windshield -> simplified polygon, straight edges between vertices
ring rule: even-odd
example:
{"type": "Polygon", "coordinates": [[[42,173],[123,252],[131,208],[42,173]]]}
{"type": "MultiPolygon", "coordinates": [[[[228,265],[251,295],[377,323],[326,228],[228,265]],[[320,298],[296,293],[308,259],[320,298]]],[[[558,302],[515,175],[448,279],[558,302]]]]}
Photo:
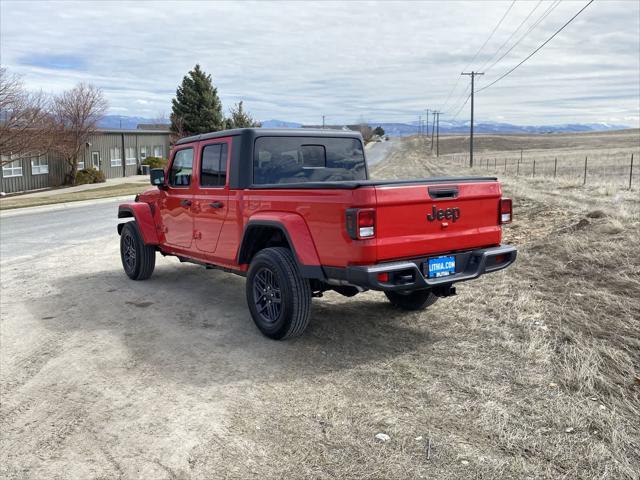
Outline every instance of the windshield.
{"type": "Polygon", "coordinates": [[[342,181],[366,180],[365,159],[361,141],[353,138],[301,137],[259,137],[255,142],[253,169],[253,181],[254,185],[269,184],[281,184],[307,182],[342,181]]]}

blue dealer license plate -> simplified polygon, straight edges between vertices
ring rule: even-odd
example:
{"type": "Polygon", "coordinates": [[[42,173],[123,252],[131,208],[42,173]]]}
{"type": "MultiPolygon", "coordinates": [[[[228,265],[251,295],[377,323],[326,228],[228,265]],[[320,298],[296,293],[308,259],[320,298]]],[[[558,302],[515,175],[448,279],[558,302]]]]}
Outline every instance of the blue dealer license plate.
{"type": "Polygon", "coordinates": [[[441,256],[443,257],[430,258],[428,261],[428,278],[435,278],[447,276],[455,274],[455,256],[441,256]]]}

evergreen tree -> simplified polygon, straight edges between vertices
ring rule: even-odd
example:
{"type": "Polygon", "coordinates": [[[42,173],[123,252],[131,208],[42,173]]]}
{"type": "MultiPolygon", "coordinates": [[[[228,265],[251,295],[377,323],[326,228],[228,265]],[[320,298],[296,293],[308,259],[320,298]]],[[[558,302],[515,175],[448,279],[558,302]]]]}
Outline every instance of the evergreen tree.
{"type": "Polygon", "coordinates": [[[381,126],[377,126],[373,131],[374,135],[377,135],[381,137],[385,135],[385,131],[384,130],[381,126]]]}
{"type": "Polygon", "coordinates": [[[213,86],[211,75],[206,74],[197,63],[194,68],[184,77],[182,83],[176,91],[176,97],[172,100],[171,131],[179,137],[216,131],[224,129],[225,123],[222,111],[222,105],[217,93],[217,89],[213,86]]]}
{"type": "Polygon", "coordinates": [[[246,112],[243,108],[243,101],[240,102],[230,109],[230,117],[226,119],[226,128],[230,129],[235,128],[242,128],[259,127],[261,126],[260,122],[255,121],[250,114],[246,112]]]}

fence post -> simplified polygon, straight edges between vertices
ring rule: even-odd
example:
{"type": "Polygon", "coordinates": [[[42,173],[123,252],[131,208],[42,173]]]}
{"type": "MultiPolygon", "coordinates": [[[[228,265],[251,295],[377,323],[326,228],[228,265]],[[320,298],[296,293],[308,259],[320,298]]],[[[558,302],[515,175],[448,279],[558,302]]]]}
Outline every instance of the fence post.
{"type": "Polygon", "coordinates": [[[504,166],[504,172],[506,175],[507,171],[507,160],[505,157],[504,166]]]}
{"type": "Polygon", "coordinates": [[[556,178],[557,172],[557,157],[555,157],[554,166],[554,178],[556,178]]]}
{"type": "Polygon", "coordinates": [[[517,164],[517,170],[516,174],[517,176],[519,175],[520,163],[522,162],[522,158],[523,154],[521,149],[521,154],[517,164]]]}
{"type": "Polygon", "coordinates": [[[631,155],[630,171],[629,178],[629,190],[631,190],[632,186],[633,165],[634,156],[633,152],[631,155]]]}
{"type": "Polygon", "coordinates": [[[533,169],[532,176],[535,177],[535,172],[536,160],[534,157],[533,162],[533,169]]]}
{"type": "Polygon", "coordinates": [[[584,170],[583,185],[586,185],[587,173],[587,156],[585,156],[584,170]]]}

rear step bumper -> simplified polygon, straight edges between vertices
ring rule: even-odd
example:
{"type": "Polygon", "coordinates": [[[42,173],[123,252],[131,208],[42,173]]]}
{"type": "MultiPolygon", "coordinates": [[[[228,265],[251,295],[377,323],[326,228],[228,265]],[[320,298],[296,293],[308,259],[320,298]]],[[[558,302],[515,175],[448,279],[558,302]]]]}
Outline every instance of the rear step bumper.
{"type": "Polygon", "coordinates": [[[344,268],[325,267],[325,273],[329,280],[349,284],[368,289],[388,291],[397,290],[416,290],[450,285],[457,282],[474,279],[482,275],[503,269],[515,262],[517,251],[513,246],[503,246],[452,253],[446,255],[455,257],[456,263],[455,273],[448,276],[433,278],[428,278],[423,273],[429,257],[423,257],[404,261],[385,263],[367,266],[351,266],[344,268]],[[386,274],[388,278],[385,282],[380,280],[380,274],[386,274]]]}

